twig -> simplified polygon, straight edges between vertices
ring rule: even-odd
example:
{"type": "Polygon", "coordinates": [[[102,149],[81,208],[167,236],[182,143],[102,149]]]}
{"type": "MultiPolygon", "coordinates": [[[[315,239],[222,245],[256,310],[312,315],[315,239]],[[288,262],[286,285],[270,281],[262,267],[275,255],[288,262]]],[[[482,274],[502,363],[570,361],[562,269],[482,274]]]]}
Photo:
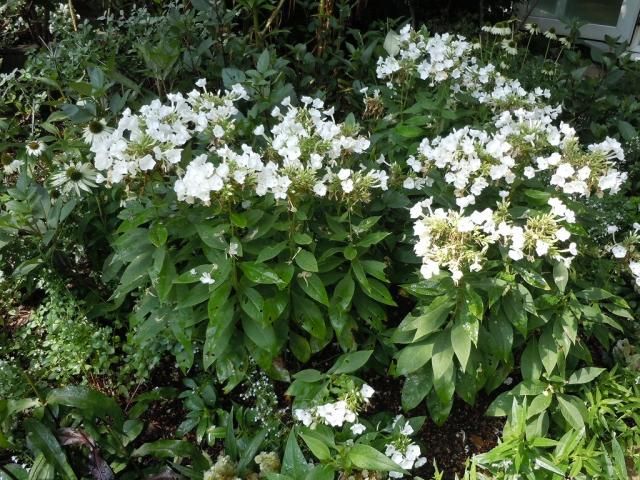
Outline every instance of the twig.
{"type": "Polygon", "coordinates": [[[73,5],[72,0],[68,0],[69,13],[71,18],[71,21],[74,32],[78,31],[77,23],[75,14],[75,10],[73,5]]]}
{"type": "Polygon", "coordinates": [[[285,0],[280,0],[278,4],[271,14],[266,23],[260,34],[261,37],[264,36],[274,22],[283,6],[284,6],[285,0]]]}

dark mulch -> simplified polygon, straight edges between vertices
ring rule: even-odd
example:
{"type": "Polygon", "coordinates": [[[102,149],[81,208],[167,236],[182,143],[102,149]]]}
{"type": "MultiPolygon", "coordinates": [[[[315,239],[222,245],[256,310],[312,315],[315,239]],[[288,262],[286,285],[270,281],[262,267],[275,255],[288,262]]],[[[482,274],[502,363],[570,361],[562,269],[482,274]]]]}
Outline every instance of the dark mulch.
{"type": "Polygon", "coordinates": [[[430,478],[434,471],[432,463],[435,461],[440,471],[444,473],[444,479],[453,479],[457,473],[458,477],[464,473],[466,460],[475,454],[484,453],[496,446],[504,425],[504,418],[488,417],[484,414],[493,397],[480,397],[473,407],[459,399],[455,400],[450,417],[442,426],[438,426],[428,419],[419,434],[419,438],[424,448],[423,452],[428,460],[427,465],[418,473],[425,478],[430,478]]]}

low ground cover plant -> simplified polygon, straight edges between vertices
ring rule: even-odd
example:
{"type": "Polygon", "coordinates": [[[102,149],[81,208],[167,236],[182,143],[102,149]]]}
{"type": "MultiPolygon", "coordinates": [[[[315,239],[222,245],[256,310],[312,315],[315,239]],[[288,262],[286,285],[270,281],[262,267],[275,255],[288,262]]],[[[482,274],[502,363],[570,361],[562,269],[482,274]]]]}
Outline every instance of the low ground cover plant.
{"type": "MultiPolygon", "coordinates": [[[[90,22],[62,6],[50,22],[57,54],[34,52],[25,66],[0,77],[2,174],[0,237],[3,328],[0,346],[0,445],[4,450],[0,478],[350,479],[415,478],[632,478],[640,466],[637,299],[640,282],[640,218],[634,193],[636,125],[626,115],[611,121],[599,111],[580,111],[583,92],[569,93],[583,61],[571,41],[512,19],[476,30],[471,37],[413,27],[404,21],[362,33],[343,26],[356,5],[318,3],[313,42],[279,47],[278,39],[307,37],[296,29],[273,30],[285,2],[177,2],[158,9],[135,8],[130,15],[108,13],[90,22]],[[468,409],[485,414],[481,426],[464,424],[447,438],[458,445],[462,458],[441,473],[447,458],[432,444],[438,432],[453,430],[468,409]],[[141,29],[148,29],[148,42],[132,47],[141,29]],[[325,60],[333,73],[317,74],[325,60]],[[237,28],[250,19],[250,34],[237,28]]],[[[638,75],[637,66],[604,55],[605,75],[638,75]]]]}

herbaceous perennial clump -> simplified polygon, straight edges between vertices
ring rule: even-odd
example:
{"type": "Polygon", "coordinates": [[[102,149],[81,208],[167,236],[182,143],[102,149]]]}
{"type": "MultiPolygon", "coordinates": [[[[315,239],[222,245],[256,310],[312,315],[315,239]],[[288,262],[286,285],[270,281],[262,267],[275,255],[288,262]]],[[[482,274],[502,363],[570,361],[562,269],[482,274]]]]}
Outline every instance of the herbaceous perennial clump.
{"type": "Polygon", "coordinates": [[[625,159],[619,142],[610,138],[582,149],[572,126],[557,121],[562,107],[545,105],[550,92],[539,89],[529,93],[517,82],[506,78],[491,64],[483,66],[473,54],[474,46],[461,37],[447,34],[428,37],[405,26],[401,31],[393,54],[378,61],[377,78],[388,81],[390,87],[411,77],[425,80],[429,86],[448,81],[451,94],[470,93],[480,104],[488,104],[494,113],[492,125],[487,129],[466,127],[455,130],[446,136],[422,140],[416,156],[407,161],[414,175],[442,178],[451,188],[458,209],[432,208],[432,199],[421,201],[412,208],[411,214],[416,220],[414,232],[418,239],[415,249],[417,255],[423,258],[422,274],[427,279],[439,273],[441,267],[449,270],[457,283],[466,271],[480,271],[490,245],[498,245],[508,252],[508,257],[515,261],[547,256],[568,266],[577,252],[577,244],[571,241],[570,224],[575,223],[575,214],[558,198],[548,198],[548,211],[523,218],[514,218],[509,214],[510,200],[523,184],[534,188],[544,182],[570,198],[617,193],[628,176],[616,168],[617,162],[625,159]],[[471,210],[478,203],[489,206],[483,209],[471,210]]]}
{"type": "MultiPolygon", "coordinates": [[[[619,142],[610,138],[583,148],[571,126],[558,120],[562,107],[548,105],[549,91],[538,88],[528,92],[519,82],[503,75],[495,65],[483,63],[475,54],[477,47],[463,37],[446,34],[431,37],[405,26],[389,47],[390,55],[377,61],[377,75],[392,93],[412,81],[419,88],[444,88],[453,103],[472,100],[490,111],[487,124],[457,128],[447,134],[423,139],[401,167],[387,164],[383,156],[373,161],[369,139],[352,119],[337,123],[334,110],[320,99],[302,96],[297,107],[289,96],[271,110],[268,124],[257,125],[245,139],[240,132],[241,102],[251,100],[241,84],[223,92],[209,92],[203,79],[186,95],[168,94],[166,104],[157,99],[134,113],[127,109],[115,128],[103,126],[84,133],[99,174],[95,181],[109,186],[124,183],[131,192],[153,174],[169,183],[180,203],[207,205],[249,205],[267,195],[294,211],[302,199],[324,199],[350,209],[360,202],[367,203],[388,190],[399,189],[416,201],[409,211],[415,237],[414,251],[421,261],[420,276],[429,280],[447,270],[456,285],[470,272],[481,272],[488,262],[500,258],[506,262],[532,263],[542,259],[568,268],[580,251],[576,231],[581,219],[573,206],[584,197],[618,193],[627,176],[616,167],[625,156],[619,142]],[[527,208],[527,197],[536,191],[536,208],[527,208]]],[[[293,418],[306,428],[347,428],[354,439],[366,433],[368,428],[360,418],[375,392],[365,383],[333,398],[293,408],[293,418]]],[[[396,436],[385,445],[384,454],[405,470],[418,467],[427,461],[410,438],[413,428],[398,419],[392,428],[396,436]]],[[[628,268],[640,286],[637,230],[609,248],[615,258],[628,260],[628,268]]],[[[211,272],[192,269],[191,274],[206,286],[216,284],[211,272]]],[[[239,244],[231,242],[225,256],[234,259],[239,254],[239,244]]],[[[435,386],[442,405],[449,394],[440,384],[435,386]]],[[[478,300],[473,315],[482,316],[482,300],[478,300]]],[[[460,367],[463,373],[470,356],[471,344],[460,367]]],[[[470,338],[478,345],[478,324],[470,338]]],[[[365,101],[379,100],[379,89],[365,101]]],[[[449,330],[439,336],[449,340],[449,330]]],[[[472,321],[464,327],[471,332],[472,321]]],[[[403,474],[391,471],[392,478],[403,474]]],[[[415,341],[423,339],[417,331],[415,341]]],[[[434,345],[432,338],[424,346],[434,345]]]]}

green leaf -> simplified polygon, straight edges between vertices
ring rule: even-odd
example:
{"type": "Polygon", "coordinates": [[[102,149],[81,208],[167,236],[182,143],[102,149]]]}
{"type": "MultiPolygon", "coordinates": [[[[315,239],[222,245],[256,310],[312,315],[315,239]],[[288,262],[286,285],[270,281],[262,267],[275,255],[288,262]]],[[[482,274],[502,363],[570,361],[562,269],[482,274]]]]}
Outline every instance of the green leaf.
{"type": "Polygon", "coordinates": [[[328,373],[337,374],[344,374],[353,373],[365,365],[371,356],[374,350],[362,350],[343,354],[338,358],[334,364],[328,371],[328,373]]]}
{"type": "Polygon", "coordinates": [[[578,431],[582,431],[585,427],[584,420],[581,413],[578,409],[571,401],[567,396],[562,394],[558,394],[557,397],[561,413],[569,425],[573,428],[578,431]]]}
{"type": "Polygon", "coordinates": [[[287,247],[288,243],[287,241],[283,241],[272,245],[268,245],[262,248],[259,253],[256,260],[257,263],[261,263],[271,259],[275,257],[283,251],[287,247]]]}
{"type": "Polygon", "coordinates": [[[521,356],[521,363],[520,365],[522,376],[524,380],[539,380],[542,373],[543,365],[541,361],[538,346],[538,341],[533,337],[527,344],[527,345],[521,356]]]}
{"type": "Polygon", "coordinates": [[[416,331],[414,341],[418,340],[429,334],[438,330],[449,316],[455,302],[446,296],[441,296],[434,300],[429,306],[425,308],[424,313],[415,319],[416,331]]]}
{"type": "Polygon", "coordinates": [[[423,368],[413,373],[408,375],[404,383],[401,396],[402,407],[406,411],[416,408],[425,398],[432,388],[432,370],[429,368],[423,368]]]}
{"type": "Polygon", "coordinates": [[[301,248],[295,256],[295,261],[298,266],[302,269],[308,272],[318,272],[318,265],[315,256],[309,251],[301,248]]]}
{"type": "Polygon", "coordinates": [[[576,296],[587,300],[594,301],[598,301],[606,299],[613,297],[613,294],[604,290],[600,288],[595,287],[591,287],[576,293],[576,296]]]}
{"type": "Polygon", "coordinates": [[[434,336],[422,341],[408,345],[399,352],[397,356],[397,365],[396,370],[399,375],[407,375],[417,370],[430,361],[433,355],[435,336],[434,336]]]}
{"type": "Polygon", "coordinates": [[[555,262],[553,270],[553,275],[554,281],[560,292],[564,292],[566,288],[568,281],[568,277],[569,273],[567,268],[563,262],[555,262]]]}
{"type": "Polygon", "coordinates": [[[633,139],[638,135],[636,130],[629,122],[622,120],[618,120],[617,125],[620,132],[625,141],[629,141],[633,139]]]}
{"type": "Polygon", "coordinates": [[[168,233],[166,228],[163,224],[155,222],[152,226],[149,231],[149,238],[152,244],[158,248],[162,246],[166,243],[168,237],[168,233]]]}
{"type": "Polygon", "coordinates": [[[363,469],[381,471],[390,471],[408,474],[406,471],[390,459],[385,455],[369,445],[361,444],[356,444],[348,451],[348,459],[358,468],[363,469]]]}
{"type": "Polygon", "coordinates": [[[329,305],[329,301],[326,289],[322,281],[318,275],[311,273],[301,274],[297,277],[297,284],[309,297],[328,307],[329,305]]]}
{"type": "Polygon", "coordinates": [[[259,263],[249,262],[242,262],[238,264],[245,276],[247,278],[252,282],[258,284],[274,284],[280,287],[285,287],[286,284],[275,271],[264,265],[259,263]]]}
{"type": "Polygon", "coordinates": [[[296,439],[295,428],[290,431],[283,456],[281,473],[289,476],[295,479],[299,479],[304,478],[309,469],[309,466],[305,459],[296,439]]]}
{"type": "Polygon", "coordinates": [[[460,364],[462,372],[466,371],[467,363],[470,355],[472,342],[466,327],[465,329],[466,324],[457,323],[451,330],[451,344],[460,364]]]}
{"type": "Polygon", "coordinates": [[[376,301],[385,304],[385,305],[396,306],[396,304],[393,299],[389,291],[383,283],[375,279],[369,278],[366,285],[361,283],[362,290],[371,298],[376,301]]]}
{"type": "Polygon", "coordinates": [[[435,390],[442,404],[449,402],[455,390],[455,370],[453,360],[454,351],[451,344],[450,331],[445,329],[437,335],[433,349],[432,361],[433,375],[433,382],[435,390]]]}
{"type": "Polygon", "coordinates": [[[254,459],[264,441],[266,437],[267,432],[264,428],[254,435],[249,444],[244,447],[240,459],[238,463],[238,468],[239,472],[243,472],[245,469],[254,459]]]}
{"type": "Polygon", "coordinates": [[[311,348],[309,343],[306,338],[293,332],[289,332],[289,346],[293,354],[300,362],[305,363],[310,359],[311,355],[311,348]]]}
{"type": "Polygon", "coordinates": [[[465,290],[464,298],[465,302],[465,306],[469,313],[478,320],[482,320],[483,316],[484,308],[482,299],[467,283],[465,290]]]}
{"type": "Polygon", "coordinates": [[[348,247],[345,247],[343,255],[348,260],[354,260],[357,256],[357,250],[354,246],[350,245],[346,246],[348,247]]]}
{"type": "Polygon", "coordinates": [[[331,453],[327,445],[319,438],[315,436],[307,435],[301,433],[300,435],[303,440],[315,457],[322,461],[328,461],[331,457],[331,453]]]}
{"type": "Polygon", "coordinates": [[[198,447],[186,440],[158,440],[158,441],[146,443],[141,446],[130,454],[134,457],[138,457],[151,456],[159,458],[178,458],[176,457],[190,458],[196,468],[203,470],[208,469],[208,463],[200,451],[198,447]]]}
{"type": "Polygon", "coordinates": [[[357,245],[361,247],[369,247],[378,243],[385,239],[385,238],[391,234],[388,232],[371,232],[358,241],[357,245]]]}
{"type": "Polygon", "coordinates": [[[558,475],[564,479],[564,471],[560,469],[544,457],[538,456],[535,459],[535,465],[541,468],[551,472],[558,475]]]}
{"type": "Polygon", "coordinates": [[[567,381],[568,384],[572,385],[589,383],[599,376],[600,374],[606,370],[605,368],[591,367],[587,367],[576,370],[570,376],[567,381]]]}
{"type": "Polygon", "coordinates": [[[550,375],[556,366],[558,359],[558,346],[553,336],[553,329],[547,326],[540,337],[538,344],[538,350],[541,361],[548,375],[550,375]]]}
{"type": "Polygon", "coordinates": [[[295,294],[292,296],[293,310],[293,316],[297,323],[301,325],[309,334],[318,339],[324,339],[326,335],[327,327],[324,315],[316,303],[300,295],[295,294]]]}
{"type": "Polygon", "coordinates": [[[527,410],[527,419],[528,419],[543,412],[548,409],[552,402],[553,395],[547,392],[543,392],[545,393],[540,394],[533,399],[527,410]]]}
{"type": "Polygon", "coordinates": [[[512,290],[503,297],[502,305],[506,318],[509,319],[512,324],[522,335],[526,337],[528,328],[527,325],[527,313],[525,309],[524,300],[519,292],[514,290],[512,290]]]}
{"type": "Polygon", "coordinates": [[[271,60],[270,53],[268,49],[265,49],[261,54],[258,59],[257,63],[256,68],[257,71],[264,74],[267,70],[269,67],[271,60]]]}
{"type": "Polygon", "coordinates": [[[86,412],[89,416],[96,417],[103,419],[110,417],[118,421],[123,421],[124,417],[122,411],[117,403],[114,399],[87,387],[81,386],[70,386],[52,390],[47,396],[47,403],[53,405],[63,405],[77,408],[86,412]]]}
{"type": "Polygon", "coordinates": [[[242,300],[240,304],[243,311],[251,318],[260,323],[264,323],[264,299],[260,293],[254,288],[247,288],[243,291],[242,300]]]}
{"type": "Polygon", "coordinates": [[[239,451],[233,423],[234,419],[234,408],[233,405],[230,411],[227,416],[226,427],[226,432],[224,442],[224,446],[227,453],[233,458],[237,458],[239,454],[239,451]]]}
{"type": "Polygon", "coordinates": [[[338,306],[344,311],[348,311],[355,289],[355,284],[350,273],[347,273],[338,283],[335,288],[333,294],[331,303],[338,306]]]}
{"type": "Polygon", "coordinates": [[[538,288],[545,290],[550,290],[551,288],[542,275],[534,271],[529,270],[525,268],[520,267],[514,264],[514,268],[523,279],[527,283],[532,286],[538,288]]]}
{"type": "Polygon", "coordinates": [[[67,460],[66,456],[57,440],[51,431],[41,423],[36,420],[30,418],[23,421],[29,440],[34,447],[41,452],[49,463],[54,465],[59,474],[66,480],[76,480],[77,478],[73,470],[67,460]]]}
{"type": "Polygon", "coordinates": [[[313,468],[308,474],[304,480],[334,480],[336,471],[329,465],[318,465],[313,468]]]}
{"type": "Polygon", "coordinates": [[[248,338],[258,346],[264,350],[273,354],[276,352],[278,343],[276,334],[273,327],[270,325],[266,325],[266,326],[252,318],[247,316],[242,316],[242,323],[243,329],[248,338]]]}

